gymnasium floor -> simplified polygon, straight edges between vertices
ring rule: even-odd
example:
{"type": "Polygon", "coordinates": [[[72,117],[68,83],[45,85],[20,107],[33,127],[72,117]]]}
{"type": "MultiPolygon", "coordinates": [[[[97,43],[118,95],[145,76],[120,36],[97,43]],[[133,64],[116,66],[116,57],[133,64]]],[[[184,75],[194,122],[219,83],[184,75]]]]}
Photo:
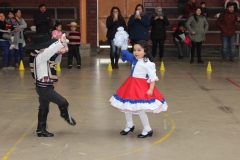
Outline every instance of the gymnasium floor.
{"type": "Polygon", "coordinates": [[[240,62],[234,63],[229,62],[222,64],[219,57],[211,58],[204,57],[205,64],[189,64],[188,57],[181,60],[174,58],[164,58],[165,73],[159,71],[160,63],[156,60],[157,73],[160,81],[155,84],[165,97],[169,107],[168,111],[157,115],[148,114],[150,123],[154,132],[152,137],[138,140],[137,136],[143,129],[138,115],[134,115],[135,131],[123,137],[119,133],[125,126],[125,116],[110,105],[109,99],[112,95],[129,75],[131,66],[127,63],[121,63],[119,70],[107,71],[109,59],[107,55],[96,55],[90,58],[82,58],[82,70],[74,68],[70,70],[65,67],[68,60],[64,59],[59,74],[59,82],[55,83],[55,90],[65,97],[70,104],[69,108],[72,116],[77,122],[76,126],[69,126],[59,115],[59,110],[55,104],[51,104],[48,119],[48,131],[56,135],[51,138],[37,137],[33,132],[36,128],[37,123],[38,99],[30,73],[26,56],[25,71],[6,71],[0,70],[0,156],[3,160],[48,160],[52,159],[63,160],[165,160],[239,160],[240,155],[240,62]],[[207,61],[211,61],[212,72],[206,72],[207,61]]]}

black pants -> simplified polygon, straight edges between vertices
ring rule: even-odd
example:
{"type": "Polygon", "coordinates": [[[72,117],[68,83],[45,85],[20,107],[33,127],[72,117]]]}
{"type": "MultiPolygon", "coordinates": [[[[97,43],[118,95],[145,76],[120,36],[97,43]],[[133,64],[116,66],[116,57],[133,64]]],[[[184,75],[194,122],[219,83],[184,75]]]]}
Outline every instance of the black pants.
{"type": "Polygon", "coordinates": [[[68,55],[68,66],[72,66],[73,56],[75,57],[77,62],[77,66],[81,66],[81,56],[79,50],[80,45],[73,45],[69,44],[68,47],[69,48],[68,55]]]}
{"type": "Polygon", "coordinates": [[[48,109],[49,107],[50,102],[52,102],[58,105],[59,106],[63,106],[68,107],[69,104],[68,104],[67,100],[55,91],[53,86],[45,87],[43,88],[36,86],[36,91],[39,96],[39,101],[40,105],[39,108],[43,110],[48,109]]]}
{"type": "Polygon", "coordinates": [[[155,59],[157,48],[158,44],[159,46],[159,58],[162,59],[163,58],[164,46],[164,40],[152,40],[152,55],[155,59]]]}
{"type": "Polygon", "coordinates": [[[69,104],[65,98],[64,98],[59,94],[55,91],[53,86],[51,86],[43,88],[36,86],[36,91],[39,96],[39,101],[40,107],[39,105],[38,119],[38,123],[37,130],[41,130],[46,129],[47,118],[49,110],[49,106],[50,102],[57,104],[60,110],[60,114],[62,114],[65,110],[65,113],[68,109],[68,106],[69,104]]]}
{"type": "Polygon", "coordinates": [[[187,54],[187,47],[188,47],[186,43],[179,41],[175,41],[176,47],[177,45],[178,51],[180,56],[183,56],[184,53],[187,54]]]}
{"type": "Polygon", "coordinates": [[[191,60],[194,60],[194,55],[196,47],[197,48],[197,52],[198,60],[201,60],[201,50],[202,42],[196,42],[192,41],[191,54],[191,60]]]}

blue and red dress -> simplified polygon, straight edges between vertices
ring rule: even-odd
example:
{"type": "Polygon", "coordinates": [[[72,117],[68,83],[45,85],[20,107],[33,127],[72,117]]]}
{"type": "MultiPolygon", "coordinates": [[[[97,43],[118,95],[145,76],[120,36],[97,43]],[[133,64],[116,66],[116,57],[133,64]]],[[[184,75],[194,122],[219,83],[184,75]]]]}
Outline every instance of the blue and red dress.
{"type": "Polygon", "coordinates": [[[157,78],[156,73],[155,64],[149,60],[146,61],[148,62],[144,62],[144,59],[137,59],[132,55],[134,54],[129,53],[128,50],[123,50],[122,53],[122,60],[125,61],[125,60],[129,61],[132,65],[131,74],[120,87],[116,92],[110,99],[111,105],[119,109],[120,111],[129,113],[138,114],[142,112],[148,112],[159,113],[167,110],[168,106],[163,96],[157,88],[155,86],[154,88],[152,96],[148,95],[147,92],[149,90],[150,84],[151,82],[158,81],[158,76],[157,78]]]}

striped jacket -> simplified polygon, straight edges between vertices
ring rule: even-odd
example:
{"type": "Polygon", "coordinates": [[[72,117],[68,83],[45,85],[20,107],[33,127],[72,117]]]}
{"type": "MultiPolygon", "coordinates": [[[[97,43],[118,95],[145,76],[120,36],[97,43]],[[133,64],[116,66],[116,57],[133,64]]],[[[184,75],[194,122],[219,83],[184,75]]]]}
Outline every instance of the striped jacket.
{"type": "Polygon", "coordinates": [[[72,31],[68,33],[70,34],[68,36],[69,42],[69,44],[72,45],[79,44],[80,46],[81,42],[81,33],[74,31],[76,32],[72,31]]]}

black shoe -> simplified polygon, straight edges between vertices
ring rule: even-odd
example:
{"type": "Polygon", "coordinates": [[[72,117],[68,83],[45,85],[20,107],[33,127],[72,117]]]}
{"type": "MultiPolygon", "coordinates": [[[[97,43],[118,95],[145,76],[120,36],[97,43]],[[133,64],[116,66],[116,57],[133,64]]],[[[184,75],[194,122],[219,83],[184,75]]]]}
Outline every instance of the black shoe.
{"type": "Polygon", "coordinates": [[[73,66],[68,66],[68,69],[71,69],[72,67],[73,66]]]}
{"type": "Polygon", "coordinates": [[[194,60],[190,60],[190,64],[194,63],[194,60]]]}
{"type": "Polygon", "coordinates": [[[66,117],[61,115],[61,117],[65,119],[70,125],[75,126],[76,125],[76,121],[71,117],[64,118],[66,117]]]}
{"type": "Polygon", "coordinates": [[[134,126],[131,128],[130,129],[128,132],[124,131],[124,130],[119,133],[122,135],[127,135],[130,131],[133,132],[135,128],[134,126]]]}
{"type": "Polygon", "coordinates": [[[238,62],[233,59],[230,59],[230,62],[235,63],[236,63],[238,62]]]}
{"type": "Polygon", "coordinates": [[[138,138],[145,138],[149,136],[150,137],[152,137],[153,133],[153,130],[152,130],[150,131],[149,131],[147,135],[144,135],[140,134],[139,133],[138,138]]]}
{"type": "Polygon", "coordinates": [[[76,121],[71,117],[69,112],[67,108],[62,108],[64,109],[60,109],[61,114],[59,115],[66,120],[70,125],[75,126],[76,125],[76,121]]]}
{"type": "Polygon", "coordinates": [[[203,61],[200,59],[200,61],[199,59],[197,63],[203,64],[205,62],[203,61]]]}
{"type": "Polygon", "coordinates": [[[183,59],[183,56],[180,56],[179,54],[178,59],[183,59]]]}
{"type": "Polygon", "coordinates": [[[81,66],[77,66],[78,69],[81,69],[81,66]]]}
{"type": "Polygon", "coordinates": [[[52,137],[55,135],[52,133],[50,133],[44,129],[45,130],[36,130],[36,132],[39,138],[40,137],[52,137]]]}

